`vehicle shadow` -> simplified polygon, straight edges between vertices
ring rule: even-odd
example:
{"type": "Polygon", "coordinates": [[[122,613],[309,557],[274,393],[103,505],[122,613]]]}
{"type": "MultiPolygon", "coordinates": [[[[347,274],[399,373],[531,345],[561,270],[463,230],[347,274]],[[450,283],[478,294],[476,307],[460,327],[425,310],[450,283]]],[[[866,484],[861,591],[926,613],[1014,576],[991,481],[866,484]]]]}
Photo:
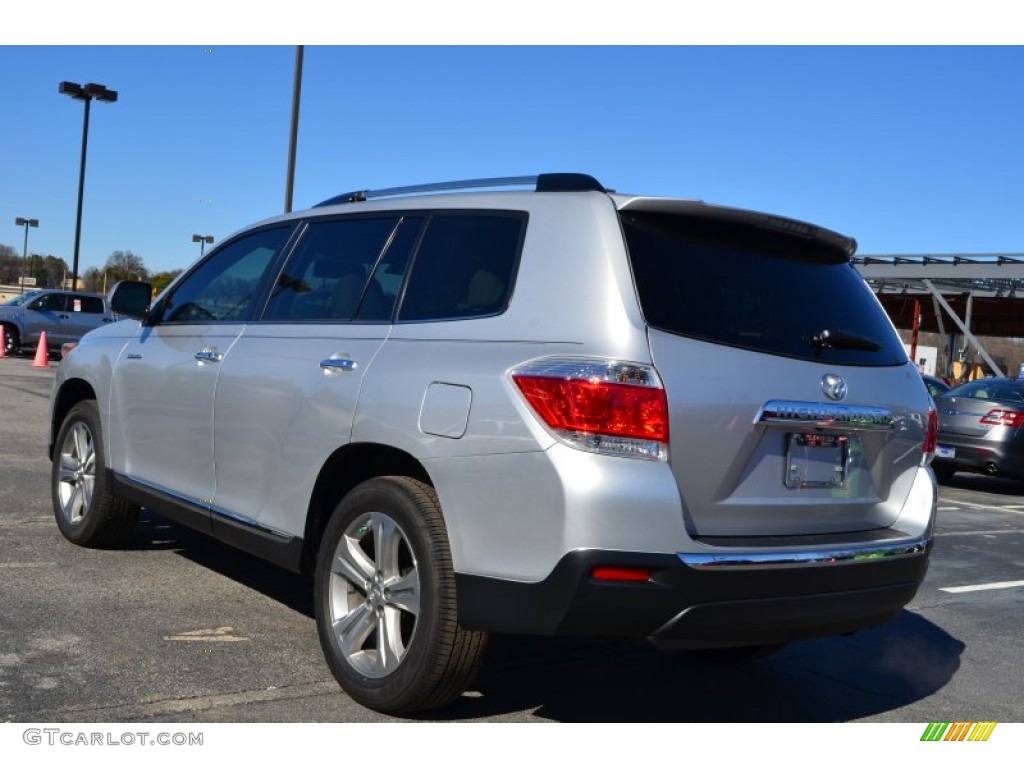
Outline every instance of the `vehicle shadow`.
{"type": "Polygon", "coordinates": [[[179,524],[161,517],[148,509],[143,509],[136,529],[122,548],[134,550],[169,550],[199,565],[246,586],[310,618],[315,618],[312,581],[309,577],[296,574],[179,524]]]}
{"type": "Polygon", "coordinates": [[[1024,481],[1007,477],[958,472],[949,479],[942,482],[939,487],[947,487],[970,491],[976,491],[1007,496],[1024,496],[1024,481]]]}
{"type": "MultiPolygon", "coordinates": [[[[659,651],[644,641],[566,637],[492,636],[479,676],[470,690],[448,707],[408,719],[431,721],[474,720],[526,712],[536,718],[562,722],[843,722],[874,716],[912,703],[942,690],[958,670],[965,645],[936,625],[911,612],[903,611],[898,618],[884,626],[850,635],[794,643],[767,659],[747,664],[721,664],[703,660],[681,652],[659,651]]],[[[189,560],[259,592],[308,617],[314,618],[312,579],[292,573],[144,510],[138,527],[126,547],[132,549],[170,549],[189,560]]]]}
{"type": "Polygon", "coordinates": [[[428,719],[472,719],[531,709],[535,717],[564,722],[845,722],[879,714],[930,696],[947,684],[958,670],[965,645],[918,615],[906,611],[885,626],[852,635],[794,643],[768,659],[744,664],[722,664],[694,658],[683,652],[663,652],[642,641],[494,636],[475,688],[442,712],[432,712],[428,719]]]}

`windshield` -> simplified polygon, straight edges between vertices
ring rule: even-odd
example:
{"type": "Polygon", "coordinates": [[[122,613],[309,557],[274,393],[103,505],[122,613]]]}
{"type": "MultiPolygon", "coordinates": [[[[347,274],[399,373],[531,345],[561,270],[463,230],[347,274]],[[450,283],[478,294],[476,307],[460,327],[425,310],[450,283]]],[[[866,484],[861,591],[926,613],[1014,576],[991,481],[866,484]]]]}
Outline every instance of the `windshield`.
{"type": "Polygon", "coordinates": [[[33,298],[42,292],[37,290],[35,291],[28,291],[3,303],[2,306],[20,306],[28,302],[33,298]]]}

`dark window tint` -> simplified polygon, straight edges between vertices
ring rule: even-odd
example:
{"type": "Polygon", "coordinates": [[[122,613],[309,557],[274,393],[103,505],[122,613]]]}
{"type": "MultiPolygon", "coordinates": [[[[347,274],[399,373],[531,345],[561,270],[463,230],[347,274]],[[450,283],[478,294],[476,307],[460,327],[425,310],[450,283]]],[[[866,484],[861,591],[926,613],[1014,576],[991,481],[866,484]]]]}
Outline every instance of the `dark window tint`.
{"type": "Polygon", "coordinates": [[[511,290],[525,218],[521,216],[459,215],[437,214],[430,219],[412,266],[399,317],[403,321],[463,318],[496,314],[504,310],[511,290]]]}
{"type": "Polygon", "coordinates": [[[104,311],[104,303],[102,298],[95,296],[73,296],[71,310],[74,312],[78,312],[90,314],[102,314],[104,311]]]}
{"type": "Polygon", "coordinates": [[[391,318],[401,287],[411,252],[422,225],[422,218],[406,218],[401,223],[382,257],[373,272],[363,299],[356,316],[357,320],[386,320],[391,318]]]}
{"type": "Polygon", "coordinates": [[[881,307],[843,252],[811,240],[734,225],[668,214],[625,213],[622,222],[643,314],[651,326],[676,334],[757,351],[824,362],[860,365],[896,365],[906,363],[906,354],[881,307]]]}
{"type": "Polygon", "coordinates": [[[40,297],[34,301],[29,306],[30,309],[40,311],[64,311],[66,308],[67,294],[61,293],[52,293],[40,297]]]}
{"type": "Polygon", "coordinates": [[[287,239],[290,228],[278,228],[258,232],[232,241],[216,251],[178,285],[163,306],[162,322],[210,322],[214,321],[237,322],[245,320],[258,293],[261,282],[270,263],[287,239]]]}
{"type": "Polygon", "coordinates": [[[394,216],[380,219],[351,219],[313,222],[303,237],[295,253],[279,276],[264,316],[265,320],[349,321],[362,304],[377,306],[386,303],[379,292],[368,289],[368,278],[391,239],[398,221],[394,216]]]}

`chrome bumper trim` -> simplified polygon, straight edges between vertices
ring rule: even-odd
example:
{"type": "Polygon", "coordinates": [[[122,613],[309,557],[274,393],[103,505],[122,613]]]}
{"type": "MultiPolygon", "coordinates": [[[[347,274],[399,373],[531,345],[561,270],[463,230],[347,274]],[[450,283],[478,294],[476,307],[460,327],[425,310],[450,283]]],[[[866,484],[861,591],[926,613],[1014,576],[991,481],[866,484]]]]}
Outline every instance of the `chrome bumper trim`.
{"type": "Polygon", "coordinates": [[[680,560],[687,566],[697,569],[735,570],[752,570],[778,568],[813,567],[862,563],[882,559],[923,556],[930,550],[932,539],[885,545],[872,545],[825,550],[757,552],[718,554],[677,553],[680,560]]]}

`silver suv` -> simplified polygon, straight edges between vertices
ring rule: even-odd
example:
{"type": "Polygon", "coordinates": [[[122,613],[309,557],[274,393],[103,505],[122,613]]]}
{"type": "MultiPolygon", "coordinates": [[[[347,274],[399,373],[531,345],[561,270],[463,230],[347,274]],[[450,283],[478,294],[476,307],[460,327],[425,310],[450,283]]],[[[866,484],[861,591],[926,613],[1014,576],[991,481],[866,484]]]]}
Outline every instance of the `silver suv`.
{"type": "Polygon", "coordinates": [[[89,333],[61,364],[53,388],[50,445],[55,520],[66,538],[84,546],[114,545],[130,533],[141,505],[292,570],[314,573],[317,624],[327,663],[352,698],[379,711],[400,712],[441,706],[465,690],[479,664],[487,632],[596,634],[647,638],[658,646],[739,658],[761,655],[791,640],[859,630],[890,620],[912,599],[926,572],[936,505],[932,460],[936,420],[932,402],[882,308],[850,262],[855,242],[825,229],[777,216],[672,199],[615,194],[584,174],[546,174],[341,195],[309,210],[266,220],[227,239],[149,304],[148,285],[123,282],[113,295],[114,310],[135,318],[89,333]]]}

